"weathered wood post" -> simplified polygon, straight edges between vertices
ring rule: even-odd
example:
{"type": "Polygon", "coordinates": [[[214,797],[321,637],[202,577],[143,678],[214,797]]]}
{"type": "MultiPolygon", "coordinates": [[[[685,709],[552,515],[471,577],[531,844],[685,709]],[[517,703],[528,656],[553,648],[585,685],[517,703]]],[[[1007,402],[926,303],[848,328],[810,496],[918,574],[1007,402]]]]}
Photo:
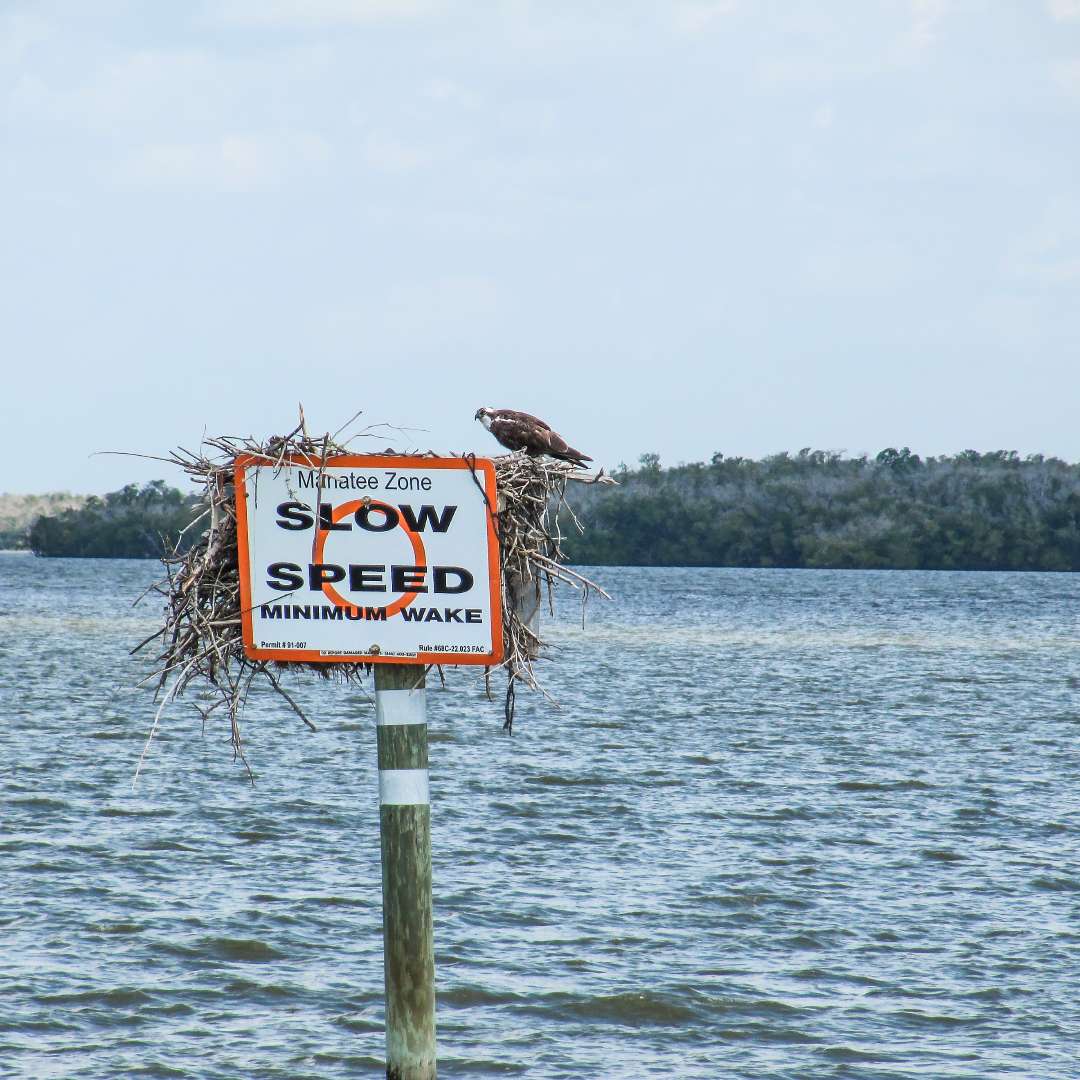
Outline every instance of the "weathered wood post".
{"type": "Polygon", "coordinates": [[[516,574],[509,575],[508,587],[510,606],[531,635],[528,653],[529,660],[535,660],[539,653],[539,633],[541,598],[540,582],[538,576],[526,579],[516,574]]]}
{"type": "Polygon", "coordinates": [[[432,1080],[436,1075],[435,1013],[430,817],[425,674],[424,665],[375,664],[375,674],[382,875],[387,1065],[387,1080],[432,1080]]]}
{"type": "MultiPolygon", "coordinates": [[[[511,569],[507,576],[508,605],[532,636],[527,652],[528,660],[535,660],[539,653],[539,635],[540,613],[542,601],[540,577],[535,574],[526,578],[517,569],[511,569]]],[[[500,513],[506,508],[506,497],[499,492],[497,506],[500,513]]]]}

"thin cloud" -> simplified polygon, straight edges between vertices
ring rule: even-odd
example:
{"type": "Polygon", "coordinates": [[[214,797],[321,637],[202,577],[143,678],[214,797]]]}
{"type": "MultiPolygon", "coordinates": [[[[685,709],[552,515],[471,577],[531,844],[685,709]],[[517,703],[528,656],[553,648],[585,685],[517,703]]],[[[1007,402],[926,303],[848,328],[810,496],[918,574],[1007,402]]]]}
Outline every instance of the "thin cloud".
{"type": "Polygon", "coordinates": [[[375,23],[408,21],[436,12],[441,5],[437,0],[230,0],[214,10],[214,17],[222,21],[241,24],[285,27],[300,26],[366,25],[375,23]]]}
{"type": "Polygon", "coordinates": [[[703,2],[683,3],[676,6],[673,13],[674,26],[679,32],[691,35],[701,34],[709,31],[737,10],[736,0],[712,0],[712,2],[703,2]]]}
{"type": "Polygon", "coordinates": [[[1046,286],[1073,285],[1080,279],[1080,201],[1070,198],[1058,197],[1048,201],[1034,224],[1016,240],[1004,261],[1004,270],[1014,278],[1029,284],[1046,286]]]}
{"type": "Polygon", "coordinates": [[[0,14],[0,66],[9,70],[29,56],[30,52],[35,46],[49,38],[52,32],[50,25],[44,20],[27,12],[7,12],[0,14]]]}
{"type": "Polygon", "coordinates": [[[88,78],[67,91],[63,109],[92,129],[114,136],[119,132],[157,132],[160,139],[162,119],[166,117],[173,137],[181,130],[198,131],[236,101],[237,68],[206,51],[147,50],[129,53],[91,68],[88,78]]]}
{"type": "Polygon", "coordinates": [[[371,134],[365,139],[363,153],[365,162],[371,167],[380,171],[395,173],[412,172],[429,164],[433,156],[428,152],[377,132],[371,134]]]}
{"type": "Polygon", "coordinates": [[[422,89],[421,94],[426,99],[440,104],[457,106],[463,109],[470,110],[476,109],[480,104],[480,100],[477,94],[462,85],[451,80],[443,79],[429,81],[422,89]]]}
{"type": "Polygon", "coordinates": [[[1051,70],[1054,81],[1060,89],[1073,96],[1080,96],[1080,60],[1072,60],[1058,63],[1052,66],[1051,70]]]}
{"type": "Polygon", "coordinates": [[[1052,18],[1057,21],[1080,21],[1080,0],[1048,0],[1047,9],[1052,18]]]}
{"type": "Polygon", "coordinates": [[[295,134],[260,136],[234,134],[204,142],[147,144],[127,156],[113,172],[113,180],[121,186],[156,188],[212,190],[222,192],[244,192],[276,185],[296,177],[323,170],[330,157],[329,146],[315,134],[295,134]]]}
{"type": "Polygon", "coordinates": [[[949,0],[910,0],[911,17],[910,40],[916,49],[925,49],[934,44],[939,37],[939,25],[947,14],[950,6],[949,0]]]}
{"type": "Polygon", "coordinates": [[[500,307],[500,291],[495,279],[481,274],[451,274],[428,280],[393,284],[372,294],[360,305],[351,302],[340,307],[324,311],[318,330],[332,340],[346,340],[381,347],[404,341],[417,345],[465,339],[477,334],[496,317],[500,307]]]}

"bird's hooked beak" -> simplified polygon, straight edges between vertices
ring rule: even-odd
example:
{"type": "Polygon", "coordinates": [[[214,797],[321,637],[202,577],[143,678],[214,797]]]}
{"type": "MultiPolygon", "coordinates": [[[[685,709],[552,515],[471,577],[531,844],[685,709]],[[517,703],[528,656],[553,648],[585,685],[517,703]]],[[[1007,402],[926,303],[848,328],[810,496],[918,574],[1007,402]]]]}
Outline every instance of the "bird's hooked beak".
{"type": "Polygon", "coordinates": [[[485,408],[481,407],[476,412],[474,416],[474,420],[481,420],[485,412],[485,408]]]}

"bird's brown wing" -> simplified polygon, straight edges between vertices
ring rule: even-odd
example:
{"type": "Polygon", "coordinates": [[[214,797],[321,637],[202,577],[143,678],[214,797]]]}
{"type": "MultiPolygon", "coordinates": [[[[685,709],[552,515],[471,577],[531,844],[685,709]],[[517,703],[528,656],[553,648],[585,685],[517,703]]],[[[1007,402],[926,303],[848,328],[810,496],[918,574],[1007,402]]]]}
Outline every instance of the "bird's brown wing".
{"type": "Polygon", "coordinates": [[[497,419],[492,420],[490,430],[500,444],[513,451],[523,450],[535,454],[545,454],[568,461],[578,463],[593,460],[581,452],[569,446],[563,438],[549,427],[528,414],[506,410],[501,410],[497,419]]]}
{"type": "Polygon", "coordinates": [[[530,437],[537,429],[520,420],[502,416],[497,419],[493,419],[490,428],[491,433],[501,445],[513,451],[529,449],[533,449],[533,441],[530,437]]]}
{"type": "Polygon", "coordinates": [[[565,440],[557,433],[550,430],[537,434],[537,441],[542,437],[545,444],[544,452],[552,456],[568,461],[577,463],[593,460],[581,452],[569,446],[565,440]]]}
{"type": "Polygon", "coordinates": [[[542,420],[530,414],[521,411],[506,409],[499,409],[495,411],[499,420],[513,421],[533,426],[546,430],[550,430],[550,426],[542,420]]]}

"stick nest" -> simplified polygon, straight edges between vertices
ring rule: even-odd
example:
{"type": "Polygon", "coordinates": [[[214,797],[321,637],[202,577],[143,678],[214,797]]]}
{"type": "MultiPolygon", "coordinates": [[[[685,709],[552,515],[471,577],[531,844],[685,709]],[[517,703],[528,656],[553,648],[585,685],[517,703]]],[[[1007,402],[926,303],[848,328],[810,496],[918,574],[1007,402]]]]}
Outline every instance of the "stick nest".
{"type": "MultiPolygon", "coordinates": [[[[287,469],[293,455],[331,464],[335,457],[354,453],[329,435],[311,437],[301,412],[300,424],[288,434],[259,441],[252,437],[205,437],[197,454],[179,447],[164,459],[182,468],[203,491],[198,513],[183,533],[205,526],[206,532],[184,552],[182,533],[164,558],[165,576],[146,591],[164,597],[164,625],[132,650],[134,654],[158,642],[154,668],[142,684],[154,686],[159,705],[139,768],[167,704],[193,690],[208,691],[208,705],[195,705],[205,721],[221,709],[227,715],[233,753],[249,770],[238,721],[253,683],[259,678],[281,697],[310,729],[315,727],[280,681],[284,668],[306,668],[322,678],[354,683],[371,673],[371,664],[343,661],[324,663],[256,660],[244,655],[242,635],[234,465],[240,455],[260,457],[277,469],[287,469]]],[[[585,605],[592,592],[608,597],[601,587],[564,564],[560,515],[565,513],[579,531],[581,526],[565,498],[568,482],[613,483],[603,472],[593,477],[568,462],[516,452],[494,458],[498,505],[492,508],[500,542],[501,590],[504,659],[497,669],[484,669],[485,685],[491,698],[491,675],[505,671],[504,730],[512,730],[517,685],[544,692],[534,668],[549,646],[538,634],[538,621],[529,617],[545,592],[551,613],[555,586],[563,584],[581,593],[583,622],[585,605]]],[[[470,465],[474,456],[461,455],[470,465]]]]}

